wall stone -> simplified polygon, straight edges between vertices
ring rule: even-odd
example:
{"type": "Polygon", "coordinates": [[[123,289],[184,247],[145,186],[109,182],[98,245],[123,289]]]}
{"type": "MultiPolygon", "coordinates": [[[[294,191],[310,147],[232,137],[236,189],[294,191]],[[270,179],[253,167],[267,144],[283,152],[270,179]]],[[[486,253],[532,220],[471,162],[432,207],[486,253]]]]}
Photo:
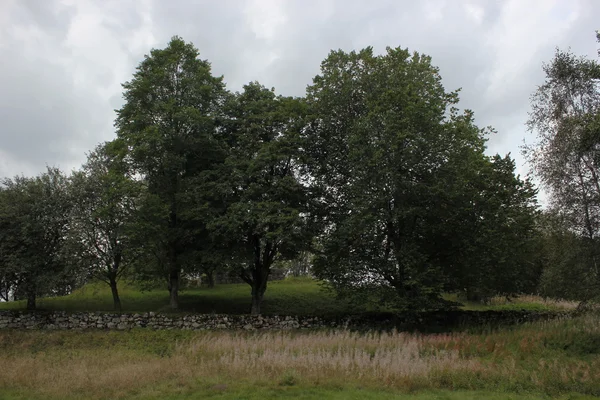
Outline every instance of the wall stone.
{"type": "Polygon", "coordinates": [[[463,326],[477,325],[491,326],[520,323],[559,318],[570,318],[573,313],[563,312],[493,311],[454,311],[394,314],[388,313],[378,313],[330,318],[303,316],[261,316],[239,315],[198,314],[184,315],[170,315],[151,312],[134,314],[126,313],[93,313],[79,312],[75,313],[43,311],[30,312],[24,311],[0,311],[0,329],[80,329],[97,329],[126,330],[134,328],[204,330],[272,330],[329,328],[342,329],[390,329],[432,331],[445,330],[463,326]]]}
{"type": "Polygon", "coordinates": [[[207,330],[246,330],[269,329],[275,330],[309,328],[320,328],[328,326],[326,321],[316,317],[296,317],[233,315],[200,314],[188,315],[168,315],[151,312],[135,314],[97,313],[83,313],[51,312],[39,311],[35,312],[17,311],[0,311],[0,328],[30,329],[104,329],[125,330],[134,328],[207,330]]]}

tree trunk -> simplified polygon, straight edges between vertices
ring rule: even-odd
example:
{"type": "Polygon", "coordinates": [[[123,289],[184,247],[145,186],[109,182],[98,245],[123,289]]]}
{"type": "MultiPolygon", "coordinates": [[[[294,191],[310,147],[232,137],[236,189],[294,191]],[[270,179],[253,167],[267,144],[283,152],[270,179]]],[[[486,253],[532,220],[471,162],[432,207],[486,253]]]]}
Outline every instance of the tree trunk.
{"type": "Polygon", "coordinates": [[[113,299],[114,309],[115,311],[120,312],[122,311],[122,308],[120,299],[117,286],[117,282],[115,278],[110,276],[109,281],[113,299]]]}
{"type": "Polygon", "coordinates": [[[261,306],[266,289],[271,267],[276,250],[269,241],[262,249],[260,238],[258,235],[254,235],[252,239],[254,243],[254,261],[251,270],[251,278],[244,273],[242,274],[242,278],[251,285],[252,291],[252,296],[251,315],[260,315],[261,311],[261,306]]]}
{"type": "Polygon", "coordinates": [[[178,294],[180,282],[180,270],[178,261],[177,246],[175,242],[170,242],[168,249],[168,264],[169,270],[168,283],[168,287],[170,295],[170,308],[175,309],[179,309],[179,303],[178,294]]]}
{"type": "Polygon", "coordinates": [[[26,309],[29,310],[36,310],[36,295],[35,290],[29,290],[27,294],[27,302],[26,309]]]}
{"type": "Polygon", "coordinates": [[[262,294],[259,289],[254,290],[256,289],[253,288],[252,293],[252,298],[251,315],[260,315],[261,313],[261,305],[263,300],[264,292],[263,290],[262,294]]]}
{"type": "Polygon", "coordinates": [[[267,286],[267,282],[270,269],[263,267],[253,271],[253,277],[251,286],[252,290],[252,296],[251,315],[261,315],[261,307],[264,296],[267,286]]]}
{"type": "Polygon", "coordinates": [[[206,272],[208,288],[214,288],[215,286],[215,282],[214,271],[212,270],[206,272]]]}
{"type": "Polygon", "coordinates": [[[169,281],[170,303],[170,307],[173,309],[178,309],[179,307],[178,291],[179,287],[179,270],[172,267],[169,277],[169,281]]]}
{"type": "Polygon", "coordinates": [[[171,206],[169,228],[173,236],[168,244],[168,265],[169,271],[168,282],[168,287],[170,294],[170,309],[179,309],[179,301],[178,294],[180,282],[180,269],[178,259],[179,249],[180,249],[178,240],[177,231],[178,224],[176,199],[174,195],[171,200],[171,206]]]}

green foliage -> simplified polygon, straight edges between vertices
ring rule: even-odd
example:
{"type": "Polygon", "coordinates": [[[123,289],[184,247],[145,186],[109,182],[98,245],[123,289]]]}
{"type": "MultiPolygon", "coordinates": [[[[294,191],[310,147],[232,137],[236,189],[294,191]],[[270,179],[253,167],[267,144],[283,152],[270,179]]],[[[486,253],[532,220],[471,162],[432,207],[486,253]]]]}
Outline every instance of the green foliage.
{"type": "Polygon", "coordinates": [[[421,309],[443,307],[442,290],[460,290],[473,280],[488,292],[517,291],[515,278],[524,263],[517,259],[519,249],[510,250],[515,243],[526,243],[532,226],[535,192],[529,182],[524,182],[514,176],[514,163],[508,158],[484,157],[484,132],[475,126],[470,110],[460,114],[454,106],[458,101],[457,93],[444,91],[439,73],[428,57],[402,49],[388,49],[383,56],[374,56],[371,47],[356,53],[332,52],[321,66],[321,73],[308,89],[308,101],[312,115],[308,135],[315,184],[320,188],[325,227],[320,243],[322,247],[315,268],[317,275],[326,280],[343,296],[354,298],[361,302],[372,300],[402,308],[421,309]]]}
{"type": "Polygon", "coordinates": [[[297,373],[293,370],[287,370],[283,375],[279,383],[282,386],[293,386],[297,384],[298,382],[297,373]]]}
{"type": "MultiPolygon", "coordinates": [[[[64,199],[32,200],[45,184],[42,178],[8,181],[0,195],[0,296],[6,298],[20,286],[33,294],[57,294],[89,278],[106,280],[112,289],[115,310],[121,306],[116,281],[123,275],[145,290],[167,284],[170,308],[179,308],[180,279],[227,273],[238,276],[251,287],[252,314],[260,314],[269,276],[279,265],[299,273],[314,269],[319,278],[360,309],[422,310],[456,306],[443,298],[442,293],[465,294],[470,300],[534,291],[540,275],[539,255],[546,243],[537,223],[536,191],[531,182],[515,175],[515,164],[509,155],[488,157],[484,154],[487,131],[476,127],[472,111],[458,111],[458,91],[447,92],[430,57],[400,48],[388,48],[384,55],[375,55],[370,47],[357,52],[331,51],[303,98],[283,97],[253,81],[239,93],[228,93],[221,77],[213,77],[209,61],[201,60],[197,48],[175,36],[164,49],[153,49],[139,64],[131,80],[123,84],[124,105],[116,112],[117,139],[95,148],[80,172],[74,173],[64,199]],[[29,248],[52,244],[53,239],[35,237],[54,226],[55,250],[28,252],[29,248]],[[69,285],[62,282],[67,266],[85,271],[71,274],[69,285]],[[57,254],[68,252],[62,243],[66,237],[71,258],[58,260],[57,254]],[[41,213],[49,220],[34,229],[30,228],[41,213]]],[[[560,94],[569,78],[577,82],[575,91],[591,101],[581,105],[570,93],[552,105],[540,94],[535,114],[541,130],[556,126],[543,113],[560,116],[560,135],[577,127],[577,140],[558,140],[580,161],[568,165],[588,168],[581,177],[590,193],[563,217],[572,219],[585,207],[585,230],[598,226],[595,188],[599,115],[582,106],[596,103],[597,65],[560,53],[548,72],[551,78],[543,94],[560,94]]],[[[578,254],[595,260],[596,239],[594,231],[557,265],[583,265],[578,254]]],[[[544,278],[546,283],[563,274],[546,272],[544,278]]],[[[584,193],[569,183],[568,193],[584,193]]],[[[600,282],[595,275],[587,274],[587,281],[600,282]]],[[[554,163],[553,179],[560,175],[554,163]]]]}
{"type": "Polygon", "coordinates": [[[544,345],[549,348],[559,351],[563,351],[572,356],[583,357],[600,354],[600,336],[591,332],[581,331],[568,331],[554,337],[549,338],[544,341],[544,345]]]}
{"type": "Polygon", "coordinates": [[[10,289],[17,298],[28,298],[28,308],[34,308],[37,296],[52,294],[62,294],[75,284],[77,275],[72,273],[74,269],[71,261],[65,253],[65,245],[72,203],[69,179],[56,168],[48,168],[47,172],[34,178],[18,177],[2,181],[4,186],[0,192],[0,267],[2,275],[12,280],[13,285],[10,289]]]}
{"type": "Polygon", "coordinates": [[[136,257],[132,236],[142,191],[141,184],[131,178],[127,166],[119,156],[119,142],[100,144],[89,156],[81,171],[73,173],[71,187],[74,203],[69,232],[72,254],[86,271],[87,276],[104,281],[112,287],[115,310],[120,310],[120,301],[117,288],[117,282],[136,257]]]}
{"type": "Polygon", "coordinates": [[[198,59],[198,49],[175,36],[164,50],[153,49],[139,65],[133,79],[123,85],[125,104],[117,112],[116,127],[119,140],[123,141],[127,150],[126,157],[135,173],[140,173],[148,187],[150,206],[144,208],[144,222],[146,226],[153,222],[157,225],[149,231],[159,235],[143,237],[155,253],[155,262],[144,265],[157,265],[157,274],[163,274],[168,283],[171,296],[171,307],[178,308],[179,277],[184,264],[182,257],[193,234],[190,233],[182,216],[188,206],[183,198],[189,182],[189,178],[202,173],[224,158],[222,145],[218,139],[218,120],[225,91],[222,79],[211,76],[210,64],[206,61],[198,59]]]}
{"type": "Polygon", "coordinates": [[[533,171],[541,181],[549,195],[552,221],[547,221],[546,234],[546,257],[548,262],[541,288],[548,293],[558,293],[566,297],[586,301],[600,296],[600,273],[598,269],[600,228],[600,64],[595,60],[576,56],[569,51],[557,50],[555,56],[549,63],[542,65],[547,79],[533,94],[528,127],[536,136],[536,141],[523,148],[533,171]]]}
{"type": "Polygon", "coordinates": [[[200,198],[208,198],[205,203],[218,203],[222,212],[216,214],[208,224],[213,240],[222,243],[229,251],[225,262],[252,287],[252,313],[258,314],[273,262],[279,259],[290,259],[310,244],[311,237],[307,229],[306,212],[309,200],[307,188],[299,177],[301,166],[300,151],[303,146],[300,133],[303,126],[304,106],[301,100],[279,97],[256,82],[244,86],[244,91],[230,97],[225,105],[227,117],[224,130],[229,146],[229,153],[223,165],[213,173],[216,175],[213,186],[199,185],[200,198]]]}
{"type": "Polygon", "coordinates": [[[541,220],[543,235],[543,247],[540,253],[544,258],[545,266],[540,283],[540,292],[546,296],[582,301],[598,300],[600,293],[598,292],[597,275],[595,268],[590,268],[590,261],[598,255],[595,242],[581,237],[569,229],[568,224],[560,214],[550,211],[546,211],[541,220]]]}
{"type": "Polygon", "coordinates": [[[540,252],[540,242],[537,224],[538,216],[536,196],[537,192],[530,180],[523,180],[515,174],[515,162],[509,156],[501,157],[497,155],[484,160],[474,167],[468,184],[455,206],[454,216],[445,221],[440,238],[442,242],[451,243],[451,248],[459,248],[458,252],[449,253],[453,270],[446,272],[452,277],[446,289],[464,291],[469,299],[485,300],[497,295],[508,295],[516,293],[532,293],[536,290],[542,265],[538,260],[540,252]]]}

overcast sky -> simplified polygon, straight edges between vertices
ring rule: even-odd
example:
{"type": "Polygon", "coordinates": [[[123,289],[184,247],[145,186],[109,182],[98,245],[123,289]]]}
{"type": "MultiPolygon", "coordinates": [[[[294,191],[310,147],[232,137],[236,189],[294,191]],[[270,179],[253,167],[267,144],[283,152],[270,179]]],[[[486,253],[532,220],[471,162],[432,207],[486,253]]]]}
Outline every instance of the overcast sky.
{"type": "Polygon", "coordinates": [[[513,153],[522,174],[527,171],[518,148],[528,136],[525,127],[530,95],[543,80],[541,65],[552,58],[555,47],[570,48],[576,53],[596,58],[595,30],[600,28],[600,1],[594,0],[464,0],[426,0],[422,1],[376,0],[361,1],[341,0],[236,0],[226,1],[160,0],[97,0],[0,0],[0,178],[17,174],[34,175],[53,165],[68,171],[79,166],[96,143],[114,138],[114,110],[122,104],[120,84],[130,79],[136,66],[150,49],[164,47],[172,36],[179,35],[199,48],[202,58],[211,61],[215,75],[223,75],[230,90],[239,90],[244,83],[256,80],[284,95],[303,95],[306,86],[319,71],[319,65],[331,49],[351,50],[371,46],[380,54],[388,46],[400,46],[430,55],[441,72],[447,90],[461,89],[461,106],[474,110],[479,126],[493,126],[498,132],[489,141],[489,153],[513,153]]]}

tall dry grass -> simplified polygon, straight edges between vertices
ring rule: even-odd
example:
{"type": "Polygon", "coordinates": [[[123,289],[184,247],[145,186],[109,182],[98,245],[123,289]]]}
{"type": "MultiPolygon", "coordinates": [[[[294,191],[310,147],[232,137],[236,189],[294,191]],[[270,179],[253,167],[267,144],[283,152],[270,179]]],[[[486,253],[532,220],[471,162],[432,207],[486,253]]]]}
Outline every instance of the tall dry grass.
{"type": "MultiPolygon", "coordinates": [[[[451,334],[423,335],[402,333],[296,332],[247,333],[243,332],[207,332],[194,334],[170,347],[170,351],[160,352],[160,345],[150,351],[130,346],[111,347],[110,342],[114,338],[126,338],[134,333],[120,332],[104,342],[102,332],[62,332],[50,342],[55,344],[41,349],[35,343],[36,335],[50,334],[45,332],[28,332],[25,338],[8,337],[18,332],[0,332],[0,342],[11,339],[18,350],[0,353],[0,389],[16,389],[38,394],[45,398],[122,398],[166,385],[173,391],[185,391],[222,383],[228,385],[263,385],[354,386],[399,388],[405,390],[428,388],[511,390],[532,390],[553,394],[574,391],[600,395],[600,347],[596,353],[594,338],[600,337],[600,319],[596,316],[570,321],[553,321],[536,323],[486,334],[455,333],[451,334]],[[80,336],[74,345],[68,345],[70,335],[89,335],[89,347],[80,336]],[[581,342],[587,340],[589,347],[581,347],[581,342]]],[[[156,333],[148,331],[136,334],[140,340],[150,342],[156,333]]]]}
{"type": "Polygon", "coordinates": [[[406,378],[426,378],[432,370],[451,368],[458,371],[475,367],[479,363],[475,360],[461,358],[457,350],[439,349],[432,348],[425,343],[430,339],[410,334],[400,333],[362,334],[343,331],[341,332],[321,332],[308,334],[272,333],[252,335],[226,335],[216,338],[212,336],[205,336],[178,346],[177,353],[185,358],[194,360],[198,363],[209,362],[211,367],[235,376],[242,377],[256,374],[270,380],[277,379],[284,372],[289,371],[306,381],[313,383],[324,382],[341,382],[356,381],[395,386],[406,382],[406,378]]]}
{"type": "Polygon", "coordinates": [[[0,369],[0,387],[25,389],[60,398],[79,393],[94,398],[119,398],[134,390],[167,382],[176,382],[179,387],[199,380],[246,381],[269,384],[314,384],[343,385],[352,382],[361,385],[396,387],[426,387],[427,376],[434,370],[445,369],[460,371],[479,367],[478,360],[461,358],[457,350],[433,349],[424,350],[426,338],[402,333],[376,334],[358,334],[344,331],[340,332],[295,333],[289,332],[248,334],[242,333],[205,333],[189,341],[178,343],[170,356],[163,357],[129,351],[91,350],[86,349],[63,351],[52,349],[38,353],[0,356],[0,365],[7,367],[0,369]]]}

